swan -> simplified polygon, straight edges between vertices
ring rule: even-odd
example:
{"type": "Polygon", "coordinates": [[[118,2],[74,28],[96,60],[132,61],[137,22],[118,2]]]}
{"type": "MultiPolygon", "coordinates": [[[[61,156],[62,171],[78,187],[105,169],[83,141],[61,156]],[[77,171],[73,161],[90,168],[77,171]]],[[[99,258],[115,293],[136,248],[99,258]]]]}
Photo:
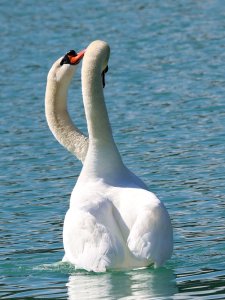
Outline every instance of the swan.
{"type": "Polygon", "coordinates": [[[60,144],[61,144],[69,151],[76,156],[79,160],[84,161],[87,152],[88,146],[88,139],[73,123],[68,113],[67,108],[67,91],[79,63],[84,56],[85,50],[83,50],[78,53],[71,49],[65,56],[59,58],[53,65],[50,70],[48,74],[47,80],[45,100],[45,113],[48,125],[53,134],[60,144]]]}
{"type": "Polygon", "coordinates": [[[165,261],[171,257],[173,246],[173,236],[170,218],[164,205],[156,196],[147,189],[146,185],[123,164],[121,157],[114,141],[105,103],[103,91],[102,76],[108,65],[110,50],[108,44],[102,41],[93,41],[85,51],[82,67],[82,92],[89,137],[89,145],[86,157],[79,177],[71,195],[70,206],[65,217],[63,231],[63,239],[65,254],[64,261],[68,261],[78,267],[89,271],[102,272],[111,269],[125,269],[146,267],[152,264],[156,267],[163,265],[165,261]]]}
{"type": "MultiPolygon", "coordinates": [[[[74,66],[62,64],[62,57],[53,66],[48,77],[51,82],[46,89],[52,89],[49,95],[47,90],[45,95],[50,96],[52,102],[48,116],[57,101],[59,106],[48,120],[49,126],[58,140],[68,148],[69,139],[65,142],[61,136],[65,132],[64,123],[69,125],[69,131],[78,136],[78,147],[72,144],[72,152],[77,153],[82,158],[84,163],[79,177],[71,195],[69,208],[65,216],[63,230],[63,241],[65,253],[63,260],[72,264],[77,268],[97,272],[104,272],[111,269],[129,269],[147,267],[152,264],[156,267],[162,266],[172,255],[173,245],[173,235],[170,217],[163,203],[152,193],[148,190],[145,184],[124,165],[113,138],[103,94],[104,74],[107,69],[110,51],[108,44],[102,41],[94,41],[89,45],[84,54],[82,69],[82,92],[89,137],[89,146],[85,148],[80,155],[80,150],[87,141],[83,135],[72,123],[65,108],[66,93],[74,73],[74,66]],[[63,106],[64,114],[57,114],[61,105],[63,106]],[[58,116],[61,120],[60,126],[56,124],[58,116]],[[58,137],[55,132],[59,126],[60,128],[58,137]],[[64,103],[60,104],[60,98],[64,99],[64,103]]],[[[72,140],[76,143],[76,137],[72,140]]]]}

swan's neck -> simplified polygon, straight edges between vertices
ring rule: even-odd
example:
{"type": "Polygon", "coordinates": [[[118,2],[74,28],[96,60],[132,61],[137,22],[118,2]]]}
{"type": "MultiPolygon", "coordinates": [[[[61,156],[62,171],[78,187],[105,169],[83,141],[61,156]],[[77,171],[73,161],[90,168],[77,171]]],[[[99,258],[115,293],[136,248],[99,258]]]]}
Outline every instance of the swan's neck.
{"type": "Polygon", "coordinates": [[[89,147],[86,159],[85,164],[89,168],[88,172],[94,172],[96,176],[105,176],[106,172],[110,176],[117,171],[123,168],[123,164],[119,153],[114,141],[106,107],[104,99],[101,73],[101,64],[98,65],[98,60],[90,59],[84,57],[82,72],[82,88],[84,105],[87,122],[89,137],[89,147]]]}
{"type": "Polygon", "coordinates": [[[86,155],[88,144],[87,139],[84,135],[72,122],[67,110],[67,95],[68,87],[70,82],[64,83],[64,84],[56,82],[53,78],[48,78],[46,90],[45,103],[45,111],[48,124],[52,132],[55,137],[67,150],[71,152],[78,157],[81,161],[84,161],[86,155]]]}
{"type": "Polygon", "coordinates": [[[106,142],[111,143],[113,142],[112,132],[105,103],[104,99],[102,83],[101,74],[101,69],[97,66],[93,65],[86,69],[84,65],[82,72],[82,87],[84,104],[86,116],[89,135],[89,139],[93,142],[100,143],[106,142]]]}

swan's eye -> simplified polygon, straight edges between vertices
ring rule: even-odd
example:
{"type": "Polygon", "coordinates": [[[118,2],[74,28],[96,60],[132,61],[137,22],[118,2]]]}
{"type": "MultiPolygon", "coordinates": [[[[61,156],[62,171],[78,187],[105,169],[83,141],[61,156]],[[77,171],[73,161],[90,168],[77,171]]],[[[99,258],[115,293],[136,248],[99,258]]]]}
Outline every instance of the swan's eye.
{"type": "Polygon", "coordinates": [[[70,50],[64,57],[61,61],[60,64],[61,66],[65,64],[69,64],[72,65],[76,63],[74,63],[74,59],[77,55],[77,54],[75,50],[70,50]]]}

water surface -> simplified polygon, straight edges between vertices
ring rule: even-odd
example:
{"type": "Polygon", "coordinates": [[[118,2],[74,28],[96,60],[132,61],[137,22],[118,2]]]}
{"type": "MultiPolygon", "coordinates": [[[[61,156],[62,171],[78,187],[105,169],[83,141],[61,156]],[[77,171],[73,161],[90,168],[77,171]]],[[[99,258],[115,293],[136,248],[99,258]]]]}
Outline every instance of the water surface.
{"type": "MultiPolygon", "coordinates": [[[[225,56],[225,7],[223,1],[177,1],[103,1],[43,1],[25,0],[9,2],[2,0],[0,17],[1,25],[0,85],[1,107],[1,156],[0,265],[0,299],[225,299],[225,275],[224,210],[225,108],[224,100],[225,90],[224,68],[225,56]],[[171,216],[174,232],[174,254],[164,267],[157,270],[147,269],[97,274],[74,270],[71,266],[59,263],[63,256],[62,233],[63,219],[68,208],[70,194],[81,169],[81,164],[57,143],[48,128],[44,114],[44,96],[47,73],[53,62],[70,49],[80,50],[96,39],[103,39],[111,45],[111,56],[106,81],[105,96],[115,139],[126,165],[144,180],[149,187],[165,204],[171,216]]],[[[81,129],[86,132],[80,85],[80,71],[71,85],[69,107],[72,117],[81,129]]]]}

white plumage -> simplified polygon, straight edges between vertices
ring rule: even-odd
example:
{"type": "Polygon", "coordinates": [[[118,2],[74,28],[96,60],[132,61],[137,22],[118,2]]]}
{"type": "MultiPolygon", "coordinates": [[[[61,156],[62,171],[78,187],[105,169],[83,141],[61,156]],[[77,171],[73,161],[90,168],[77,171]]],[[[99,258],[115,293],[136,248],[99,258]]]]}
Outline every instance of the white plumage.
{"type": "Polygon", "coordinates": [[[154,194],[149,191],[144,183],[124,166],[113,138],[104,99],[102,83],[102,73],[107,65],[109,57],[109,47],[105,42],[95,41],[88,46],[84,56],[82,70],[82,91],[89,136],[89,145],[88,150],[81,173],[71,195],[70,207],[64,219],[63,238],[65,253],[64,261],[68,261],[76,266],[90,271],[101,272],[111,269],[126,269],[144,267],[154,264],[156,268],[162,265],[172,255],[173,241],[172,228],[169,216],[163,204],[154,194]]]}

